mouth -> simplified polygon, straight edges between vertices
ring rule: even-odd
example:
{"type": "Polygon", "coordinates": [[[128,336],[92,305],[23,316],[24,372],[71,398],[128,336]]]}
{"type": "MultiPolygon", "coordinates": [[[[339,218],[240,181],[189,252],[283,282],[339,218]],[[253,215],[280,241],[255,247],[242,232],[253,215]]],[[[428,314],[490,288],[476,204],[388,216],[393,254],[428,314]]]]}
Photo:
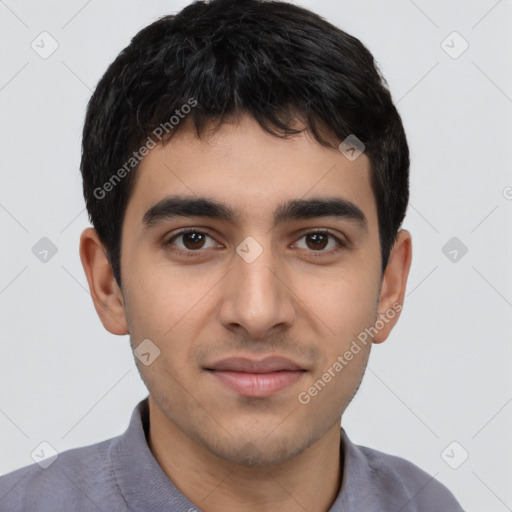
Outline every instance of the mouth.
{"type": "Polygon", "coordinates": [[[268,357],[260,361],[244,358],[229,358],[218,361],[204,368],[217,382],[240,395],[250,397],[264,397],[273,395],[295,383],[303,377],[307,370],[289,359],[281,357],[268,357]]]}

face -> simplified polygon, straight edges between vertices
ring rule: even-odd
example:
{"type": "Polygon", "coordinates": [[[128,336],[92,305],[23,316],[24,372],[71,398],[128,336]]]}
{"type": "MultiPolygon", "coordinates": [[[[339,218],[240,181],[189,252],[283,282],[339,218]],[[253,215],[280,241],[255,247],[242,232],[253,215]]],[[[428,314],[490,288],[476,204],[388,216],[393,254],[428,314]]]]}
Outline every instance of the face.
{"type": "Polygon", "coordinates": [[[123,224],[121,254],[122,312],[134,349],[144,340],[151,340],[151,352],[159,348],[159,355],[147,366],[136,360],[153,406],[172,425],[196,443],[223,459],[248,465],[279,463],[290,459],[323,437],[329,429],[339,428],[340,417],[361,383],[371,344],[358,342],[359,351],[354,350],[354,340],[384,312],[381,291],[381,259],[375,198],[371,190],[369,160],[364,154],[352,162],[337,150],[325,148],[304,133],[285,140],[268,134],[248,115],[201,140],[188,130],[181,131],[165,146],[155,147],[142,161],[123,224]],[[352,351],[350,360],[343,355],[352,351]]]}

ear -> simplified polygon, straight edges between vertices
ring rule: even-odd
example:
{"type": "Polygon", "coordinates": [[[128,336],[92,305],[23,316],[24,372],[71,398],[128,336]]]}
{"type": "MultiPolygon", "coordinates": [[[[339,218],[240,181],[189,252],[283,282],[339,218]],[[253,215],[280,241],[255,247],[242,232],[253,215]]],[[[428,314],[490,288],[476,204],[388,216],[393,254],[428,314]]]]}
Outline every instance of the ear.
{"type": "Polygon", "coordinates": [[[412,239],[410,233],[406,230],[400,230],[396,240],[391,251],[387,266],[383,275],[378,308],[378,314],[377,321],[380,319],[385,326],[377,332],[373,339],[373,343],[381,343],[386,340],[397,321],[400,315],[404,299],[408,275],[412,259],[412,239]]]}
{"type": "Polygon", "coordinates": [[[113,334],[120,335],[129,334],[125,315],[124,302],[122,292],[115,280],[111,266],[106,255],[106,251],[96,231],[92,228],[86,228],[80,236],[80,257],[87,279],[91,296],[97,313],[105,329],[113,334]]]}

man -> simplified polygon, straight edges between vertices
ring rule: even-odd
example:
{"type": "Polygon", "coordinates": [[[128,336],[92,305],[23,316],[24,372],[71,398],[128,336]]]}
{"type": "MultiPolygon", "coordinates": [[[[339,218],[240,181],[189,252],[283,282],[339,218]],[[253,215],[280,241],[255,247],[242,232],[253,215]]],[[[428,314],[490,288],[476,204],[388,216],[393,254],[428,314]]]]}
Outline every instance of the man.
{"type": "Polygon", "coordinates": [[[370,53],[360,42],[309,11],[290,4],[252,0],[215,0],[191,4],[177,15],[164,17],[138,33],[107,70],[89,103],[83,134],[82,173],[86,203],[94,228],[85,229],[80,240],[80,254],[96,310],[106,330],[117,335],[129,334],[137,366],[150,394],[136,406],[126,433],[116,438],[62,453],[46,469],[34,464],[0,478],[0,511],[203,511],[208,512],[283,511],[339,512],[462,511],[450,491],[408,461],[353,444],[339,421],[359,387],[373,343],[383,343],[399,318],[412,256],[410,233],[400,228],[408,203],[409,153],[401,121],[370,53]]]}

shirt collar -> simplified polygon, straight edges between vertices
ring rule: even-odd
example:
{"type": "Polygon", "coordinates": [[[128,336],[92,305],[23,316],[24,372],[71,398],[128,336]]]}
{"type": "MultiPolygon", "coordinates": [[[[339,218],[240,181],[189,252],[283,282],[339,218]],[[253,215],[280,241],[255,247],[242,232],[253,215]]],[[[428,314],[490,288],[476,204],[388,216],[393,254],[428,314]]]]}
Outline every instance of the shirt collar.
{"type": "MultiPolygon", "coordinates": [[[[149,411],[148,396],[134,408],[127,431],[114,439],[109,450],[109,454],[114,480],[127,505],[129,510],[150,510],[154,512],[162,512],[170,510],[181,512],[197,511],[198,507],[184,496],[162,470],[149,448],[147,441],[147,436],[149,429],[149,411]]],[[[341,428],[341,439],[340,452],[343,468],[341,489],[329,512],[349,512],[379,510],[369,491],[372,487],[369,478],[368,464],[363,454],[348,438],[343,428],[341,428]]]]}
{"type": "Polygon", "coordinates": [[[109,451],[109,455],[116,485],[117,485],[130,511],[150,510],[154,512],[162,512],[172,510],[183,512],[191,510],[198,510],[196,506],[185,497],[165,474],[150,450],[148,445],[146,436],[149,425],[149,411],[148,396],[144,400],[140,401],[133,411],[128,428],[124,434],[115,439],[109,451]]]}

